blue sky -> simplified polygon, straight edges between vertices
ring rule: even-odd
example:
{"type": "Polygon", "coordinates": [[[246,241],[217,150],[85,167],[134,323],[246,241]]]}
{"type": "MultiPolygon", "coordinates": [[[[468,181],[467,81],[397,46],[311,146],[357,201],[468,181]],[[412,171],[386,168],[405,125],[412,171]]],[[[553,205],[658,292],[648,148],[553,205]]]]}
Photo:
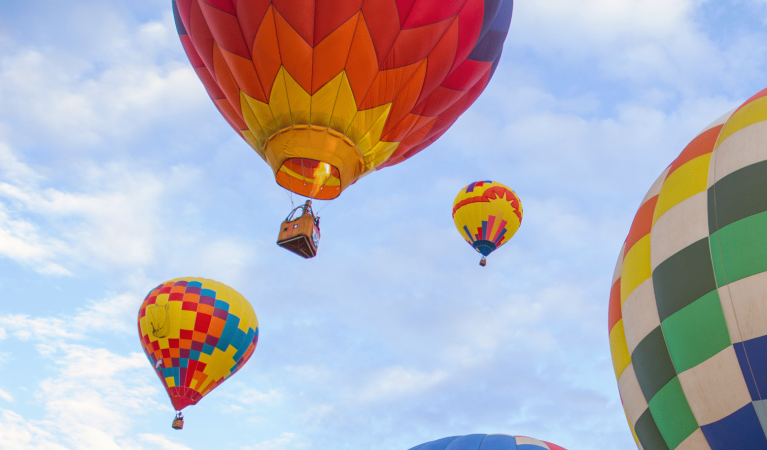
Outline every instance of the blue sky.
{"type": "Polygon", "coordinates": [[[85,1],[3,0],[0,6],[0,447],[4,449],[403,449],[451,434],[502,433],[533,436],[574,450],[630,448],[634,445],[620,403],[607,340],[607,305],[614,264],[636,208],[654,180],[699,130],[761,89],[767,74],[767,3],[763,0],[518,0],[501,63],[485,93],[439,142],[405,163],[364,178],[321,211],[323,234],[318,258],[304,261],[274,245],[279,224],[292,207],[288,196],[275,183],[269,167],[229,128],[210,102],[182,52],[167,0],[85,1]],[[186,430],[170,430],[173,411],[139,345],[135,322],[140,301],[157,283],[180,276],[204,276],[230,284],[252,302],[260,321],[260,342],[245,369],[187,412],[186,430]],[[519,233],[480,269],[477,254],[458,236],[449,213],[458,189],[479,179],[499,180],[516,190],[526,213],[519,233]]]}

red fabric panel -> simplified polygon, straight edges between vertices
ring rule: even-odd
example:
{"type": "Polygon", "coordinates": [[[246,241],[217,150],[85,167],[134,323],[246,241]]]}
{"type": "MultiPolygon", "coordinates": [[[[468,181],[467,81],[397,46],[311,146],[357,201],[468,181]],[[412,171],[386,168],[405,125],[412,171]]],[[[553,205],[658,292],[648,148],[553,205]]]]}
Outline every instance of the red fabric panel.
{"type": "Polygon", "coordinates": [[[312,69],[311,65],[313,49],[310,45],[277,11],[274,15],[280,54],[282,64],[290,74],[303,88],[307,92],[311,92],[311,83],[312,69]]]}
{"type": "Polygon", "coordinates": [[[190,28],[190,16],[191,4],[193,0],[176,0],[176,5],[179,12],[179,15],[181,19],[185,29],[188,31],[190,28]]]}
{"type": "Polygon", "coordinates": [[[611,289],[610,294],[608,316],[608,332],[611,332],[614,326],[622,317],[620,294],[621,279],[619,278],[613,285],[611,289]]]}
{"type": "Polygon", "coordinates": [[[625,242],[625,246],[624,255],[628,254],[629,250],[642,238],[650,234],[652,226],[652,221],[658,198],[658,194],[641,205],[634,218],[625,242]]]}
{"type": "Polygon", "coordinates": [[[398,36],[387,57],[381,69],[387,69],[399,67],[417,62],[427,57],[450,27],[457,18],[451,18],[440,22],[425,26],[401,31],[398,36]]]}
{"type": "Polygon", "coordinates": [[[204,63],[195,49],[193,44],[189,35],[188,34],[179,36],[183,47],[188,58],[193,68],[204,67],[204,63]]]}
{"type": "Polygon", "coordinates": [[[389,131],[382,134],[381,140],[388,142],[400,142],[413,130],[421,128],[425,126],[430,122],[436,121],[435,117],[422,116],[410,113],[389,131]]]}
{"type": "Polygon", "coordinates": [[[459,22],[455,20],[442,38],[428,56],[427,72],[421,94],[416,104],[418,104],[435,90],[445,79],[448,74],[456,55],[458,36],[459,22]]]}
{"type": "Polygon", "coordinates": [[[269,99],[273,83],[281,65],[281,60],[274,17],[276,13],[273,8],[270,8],[265,15],[260,27],[257,32],[254,42],[254,46],[260,50],[253,55],[253,62],[260,79],[265,96],[269,99]]]}
{"type": "MultiPolygon", "coordinates": [[[[258,76],[251,60],[228,52],[223,49],[219,49],[224,59],[227,66],[233,77],[235,82],[239,89],[251,97],[255,98],[263,102],[268,102],[264,94],[258,76]]],[[[237,104],[240,104],[239,99],[237,104]]]]}
{"type": "Polygon", "coordinates": [[[233,15],[212,7],[203,1],[200,0],[201,11],[216,42],[220,47],[230,52],[241,56],[245,58],[250,58],[250,52],[242,36],[237,18],[233,15]]]}
{"type": "Polygon", "coordinates": [[[721,124],[708,130],[695,137],[684,149],[680,155],[674,160],[670,166],[669,175],[686,163],[700,156],[713,152],[715,145],[723,125],[721,124]]]}
{"type": "Polygon", "coordinates": [[[382,105],[391,101],[393,97],[399,93],[418,70],[423,67],[424,63],[417,63],[406,66],[378,72],[376,77],[363,101],[358,105],[358,109],[362,110],[382,105]]]}
{"type": "Polygon", "coordinates": [[[225,99],[225,95],[221,90],[215,80],[206,67],[195,68],[195,71],[205,87],[208,94],[213,100],[220,99],[225,99]]]}
{"type": "Polygon", "coordinates": [[[362,8],[364,17],[371,34],[370,38],[374,45],[376,58],[377,58],[379,68],[388,54],[398,35],[400,28],[396,3],[392,0],[364,0],[362,8]]]}
{"type": "Polygon", "coordinates": [[[453,89],[464,91],[471,89],[492,67],[492,62],[482,62],[470,60],[465,60],[462,64],[458,66],[442,84],[442,86],[453,89]]]}
{"type": "Polygon", "coordinates": [[[235,9],[233,4],[231,0],[200,0],[205,3],[224,12],[234,15],[235,13],[235,9]]]}
{"type": "Polygon", "coordinates": [[[272,0],[273,5],[286,20],[302,38],[308,44],[313,43],[314,27],[315,0],[272,0]]]}
{"type": "Polygon", "coordinates": [[[346,64],[346,71],[358,109],[373,82],[376,78],[378,72],[374,47],[364,16],[357,23],[357,27],[354,35],[346,64]]]}
{"type": "Polygon", "coordinates": [[[400,25],[400,28],[403,28],[406,20],[416,0],[396,0],[396,3],[400,25]]]}
{"type": "Polygon", "coordinates": [[[336,0],[315,0],[315,5],[316,11],[314,19],[314,38],[311,42],[315,48],[321,41],[340,26],[346,22],[360,10],[362,6],[362,0],[345,0],[340,2],[336,0]]]}
{"type": "Polygon", "coordinates": [[[228,101],[240,119],[242,119],[242,113],[240,109],[240,90],[232,76],[217,45],[214,48],[214,65],[213,63],[214,75],[218,85],[224,93],[228,101]]]}
{"type": "Polygon", "coordinates": [[[433,117],[438,115],[443,112],[460,98],[465,95],[465,91],[460,91],[439,86],[438,88],[415,108],[414,107],[413,113],[433,117]]]}
{"type": "Polygon", "coordinates": [[[416,0],[416,1],[402,26],[403,29],[419,27],[439,22],[458,15],[467,0],[456,0],[435,2],[434,0],[416,0]]]}
{"type": "Polygon", "coordinates": [[[426,72],[426,62],[423,62],[416,72],[402,88],[393,100],[391,109],[382,133],[386,133],[389,131],[409,114],[414,106],[420,94],[426,72]]]}
{"type": "Polygon", "coordinates": [[[237,15],[238,21],[249,52],[252,54],[254,40],[259,27],[271,3],[271,0],[249,0],[236,3],[237,15]]]}
{"type": "Polygon", "coordinates": [[[204,18],[197,0],[193,0],[190,11],[190,22],[187,31],[191,39],[198,54],[208,69],[213,75],[213,37],[204,18]]]}
{"type": "Polygon", "coordinates": [[[478,39],[481,31],[484,12],[484,0],[468,0],[466,4],[460,13],[459,18],[460,28],[457,55],[451,71],[455,70],[469,55],[476,45],[478,39]]]}
{"type": "MultiPolygon", "coordinates": [[[[353,37],[357,28],[357,22],[361,15],[358,10],[357,15],[352,17],[330,34],[321,42],[315,46],[313,55],[312,72],[312,85],[311,93],[313,94],[330,80],[342,71],[345,67],[349,54],[353,37]]],[[[375,62],[369,60],[369,64],[375,62]]]]}

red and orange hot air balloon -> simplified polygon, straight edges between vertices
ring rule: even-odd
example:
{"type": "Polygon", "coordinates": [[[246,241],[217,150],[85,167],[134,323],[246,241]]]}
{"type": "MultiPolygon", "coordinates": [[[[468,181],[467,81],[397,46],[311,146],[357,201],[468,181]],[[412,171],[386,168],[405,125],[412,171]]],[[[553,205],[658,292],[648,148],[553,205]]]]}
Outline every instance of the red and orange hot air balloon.
{"type": "Polygon", "coordinates": [[[344,189],[375,169],[394,165],[408,159],[438,139],[477,98],[488,83],[498,63],[512,15],[513,0],[173,0],[173,8],[178,32],[189,60],[222,115],[271,167],[278,184],[296,194],[324,201],[338,197],[344,189]]]}

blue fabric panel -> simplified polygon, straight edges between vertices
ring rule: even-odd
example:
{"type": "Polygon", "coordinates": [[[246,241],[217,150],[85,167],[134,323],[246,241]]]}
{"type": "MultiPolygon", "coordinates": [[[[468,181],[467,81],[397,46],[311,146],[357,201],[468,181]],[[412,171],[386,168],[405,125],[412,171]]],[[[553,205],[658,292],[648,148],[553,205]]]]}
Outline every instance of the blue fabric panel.
{"type": "Polygon", "coordinates": [[[486,435],[484,434],[473,434],[460,437],[449,444],[446,448],[446,450],[478,450],[482,441],[486,435]]]}
{"type": "Polygon", "coordinates": [[[490,27],[491,30],[506,32],[509,30],[510,24],[512,18],[513,6],[513,0],[504,0],[501,5],[499,11],[490,27]]]}
{"type": "Polygon", "coordinates": [[[516,443],[516,439],[512,436],[504,435],[493,434],[486,436],[481,445],[479,450],[518,450],[518,447],[516,443]]]}
{"type": "Polygon", "coordinates": [[[228,348],[228,347],[232,342],[239,324],[240,320],[239,318],[231,314],[227,318],[225,325],[216,347],[225,352],[228,348]]]}
{"type": "Polygon", "coordinates": [[[437,440],[418,445],[409,450],[445,450],[448,445],[453,441],[459,437],[457,436],[453,436],[451,437],[447,437],[437,440]]]}
{"type": "Polygon", "coordinates": [[[484,0],[484,9],[483,20],[478,42],[480,42],[488,31],[491,25],[500,11],[500,7],[502,3],[502,0],[484,0]]]}
{"type": "Polygon", "coordinates": [[[239,361],[243,357],[249,346],[255,336],[255,329],[250,328],[241,343],[239,347],[237,347],[238,351],[233,357],[234,361],[239,361]]]}
{"type": "Polygon", "coordinates": [[[180,358],[179,363],[179,367],[184,368],[188,367],[188,363],[189,359],[187,358],[180,358]]]}
{"type": "Polygon", "coordinates": [[[218,308],[228,312],[229,310],[229,304],[226,302],[220,300],[216,300],[214,306],[216,308],[218,308]]]}
{"type": "Polygon", "coordinates": [[[187,286],[188,287],[196,287],[200,288],[202,287],[202,283],[200,282],[194,281],[190,281],[187,286]]]}
{"type": "Polygon", "coordinates": [[[216,293],[214,290],[208,289],[201,289],[200,296],[208,296],[214,299],[216,298],[216,293]]]}
{"type": "Polygon", "coordinates": [[[747,384],[752,400],[760,400],[758,392],[762,392],[764,397],[767,397],[767,335],[761,337],[734,344],[734,345],[741,369],[747,384]]]}
{"type": "Polygon", "coordinates": [[[475,47],[469,55],[468,59],[483,62],[490,62],[495,60],[499,55],[501,51],[507,35],[507,32],[491,30],[484,37],[475,47]]]}
{"type": "Polygon", "coordinates": [[[716,422],[706,425],[700,426],[712,450],[763,450],[767,449],[767,439],[763,431],[752,402],[730,415],[716,422]]]}
{"type": "Polygon", "coordinates": [[[201,352],[199,351],[191,350],[190,352],[190,356],[189,358],[190,360],[199,361],[200,356],[201,352]]]}
{"type": "Polygon", "coordinates": [[[466,225],[465,224],[463,228],[469,238],[469,239],[472,243],[474,242],[474,238],[466,225]]]}
{"type": "Polygon", "coordinates": [[[213,351],[215,348],[215,347],[209,344],[204,344],[202,351],[202,353],[204,353],[208,355],[212,355],[213,351]]]}

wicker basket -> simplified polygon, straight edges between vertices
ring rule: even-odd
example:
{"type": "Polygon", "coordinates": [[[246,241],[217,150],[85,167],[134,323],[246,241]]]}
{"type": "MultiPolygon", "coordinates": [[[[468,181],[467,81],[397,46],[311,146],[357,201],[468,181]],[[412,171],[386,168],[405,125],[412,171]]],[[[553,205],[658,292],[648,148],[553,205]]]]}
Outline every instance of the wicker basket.
{"type": "Polygon", "coordinates": [[[172,424],[172,428],[174,429],[181,430],[183,429],[184,423],[183,419],[174,419],[172,424]]]}
{"type": "Polygon", "coordinates": [[[293,212],[281,225],[277,243],[280,246],[305,258],[311,258],[316,256],[320,237],[320,232],[315,219],[311,212],[305,211],[301,216],[296,219],[292,219],[293,212]]]}

